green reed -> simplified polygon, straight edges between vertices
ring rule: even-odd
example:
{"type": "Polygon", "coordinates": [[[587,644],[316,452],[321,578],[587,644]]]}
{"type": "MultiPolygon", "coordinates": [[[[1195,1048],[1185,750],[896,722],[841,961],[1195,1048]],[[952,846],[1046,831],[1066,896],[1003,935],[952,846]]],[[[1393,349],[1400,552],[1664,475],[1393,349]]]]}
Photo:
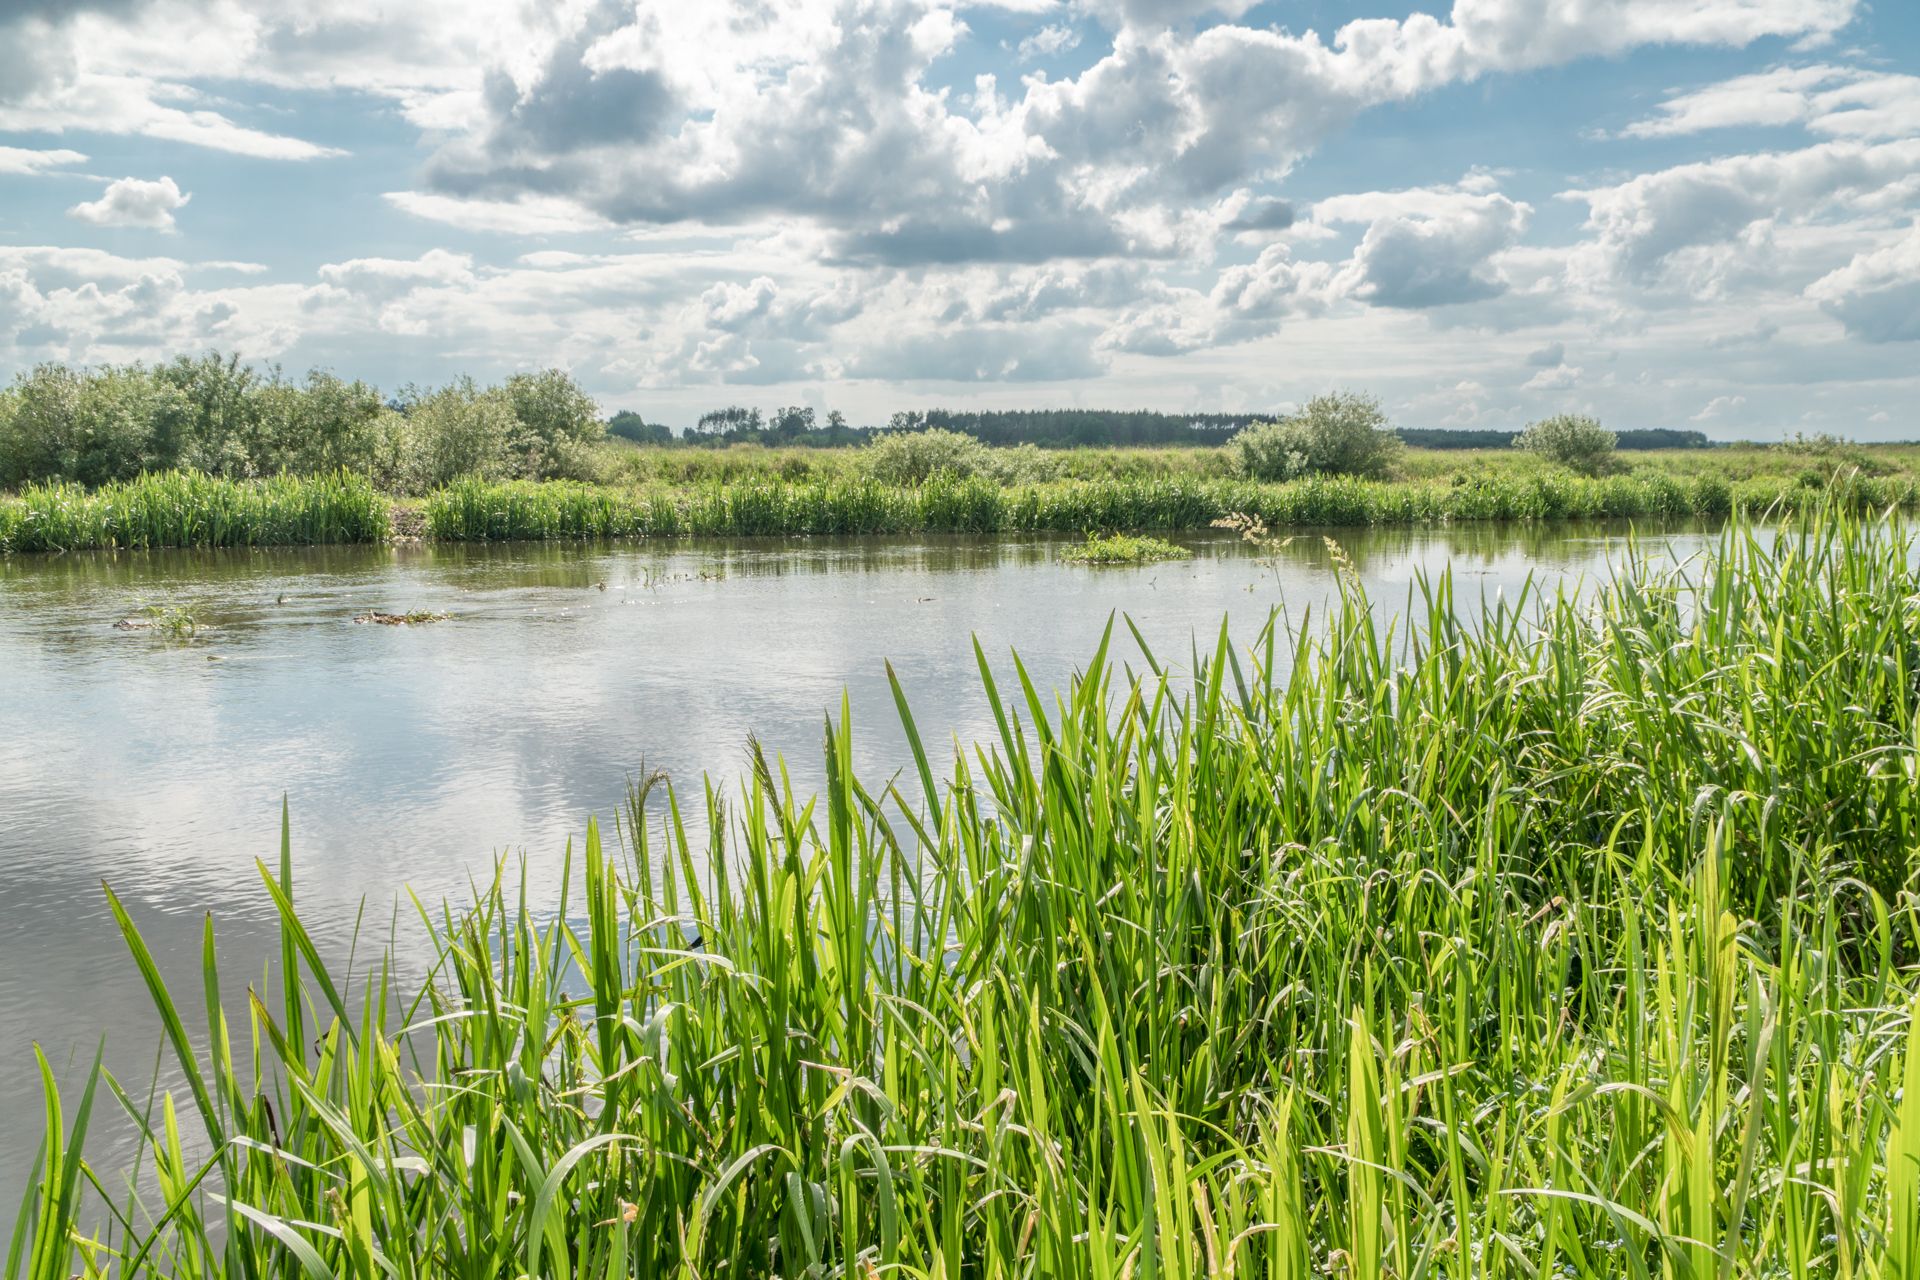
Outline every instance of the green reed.
{"type": "MultiPolygon", "coordinates": [[[[1392,481],[1316,477],[1284,484],[1264,484],[1188,474],[1118,476],[1005,486],[991,479],[938,477],[921,486],[894,486],[845,470],[822,479],[787,480],[751,475],[729,483],[623,488],[573,482],[459,481],[428,496],[421,514],[427,536],[448,541],[704,536],[765,536],[1198,530],[1236,511],[1259,517],[1271,528],[1529,520],[1718,518],[1736,512],[1785,514],[1819,507],[1835,495],[1858,511],[1920,505],[1920,482],[1912,475],[1750,476],[1736,481],[1713,469],[1689,476],[1651,469],[1595,479],[1554,471],[1493,470],[1482,476],[1392,481]]],[[[380,541],[392,531],[389,504],[367,480],[348,473],[236,482],[176,471],[91,490],[64,484],[29,486],[14,498],[0,497],[0,551],[198,546],[252,546],[380,541]]]]}
{"type": "Polygon", "coordinates": [[[15,499],[0,499],[0,550],[25,552],[123,548],[271,546],[383,541],[388,531],[388,502],[366,478],[344,472],[314,477],[284,476],[252,481],[225,480],[189,472],[167,472],[92,489],[65,483],[26,486],[15,499]]]}
{"type": "Polygon", "coordinates": [[[210,919],[198,994],[169,986],[117,899],[110,899],[186,1082],[158,1102],[97,1067],[73,1113],[47,1074],[47,1134],[8,1275],[607,1277],[1448,1277],[1910,1277],[1920,1273],[1920,919],[1908,888],[1920,839],[1920,606],[1908,528],[1831,512],[1765,539],[1736,521],[1701,563],[1663,571],[1637,559],[1587,597],[1490,602],[1464,613],[1444,575],[1385,626],[1345,570],[1329,616],[1187,655],[1115,658],[1113,628],[1070,688],[1049,699],[1019,665],[978,664],[996,735],[954,757],[943,785],[894,683],[913,766],[893,782],[857,778],[847,706],[826,727],[824,791],[807,799],[763,756],[738,789],[695,792],[711,837],[691,839],[682,793],[658,781],[635,789],[612,846],[587,828],[583,888],[537,902],[503,870],[464,907],[419,910],[434,957],[423,981],[403,982],[392,959],[350,984],[302,925],[285,824],[278,867],[259,870],[281,924],[278,991],[223,987],[210,919]],[[142,1134],[141,1194],[103,1184],[85,1154],[100,1107],[122,1110],[142,1134]]]}
{"type": "Polygon", "coordinates": [[[1394,481],[1318,477],[1277,485],[1187,476],[1095,479],[1006,486],[987,479],[936,479],[919,487],[891,486],[857,477],[794,481],[756,479],[686,488],[619,489],[574,483],[462,481],[432,495],[425,506],[427,531],[440,540],[630,537],[1064,532],[1203,529],[1234,511],[1255,515],[1270,527],[1405,524],[1451,521],[1593,519],[1718,518],[1737,512],[1789,513],[1818,507],[1836,496],[1859,511],[1914,506],[1920,497],[1914,476],[1840,476],[1813,486],[1775,475],[1733,482],[1712,471],[1689,477],[1649,471],[1594,479],[1560,472],[1497,472],[1478,479],[1394,481]]]}

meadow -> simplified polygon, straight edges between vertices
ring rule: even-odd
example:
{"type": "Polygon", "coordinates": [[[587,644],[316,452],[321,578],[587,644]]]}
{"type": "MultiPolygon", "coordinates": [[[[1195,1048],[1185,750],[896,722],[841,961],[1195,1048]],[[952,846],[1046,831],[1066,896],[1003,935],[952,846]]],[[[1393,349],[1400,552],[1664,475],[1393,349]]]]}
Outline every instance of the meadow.
{"type": "Polygon", "coordinates": [[[125,909],[109,898],[185,1084],[160,1094],[101,1069],[61,1097],[48,1071],[46,1135],[8,1276],[1270,1277],[1891,1277],[1920,1275],[1920,917],[1909,889],[1920,829],[1920,623],[1909,526],[1829,508],[1770,533],[1733,519],[1704,560],[1670,569],[1635,560],[1588,595],[1499,601],[1465,612],[1442,575],[1387,627],[1347,572],[1327,617],[1270,621],[1253,644],[1158,655],[1114,626],[1070,688],[1050,699],[1015,661],[978,660],[996,735],[936,762],[894,685],[913,764],[893,780],[856,777],[848,712],[828,720],[823,793],[797,796],[780,761],[760,756],[738,787],[642,781],[611,830],[589,827],[575,863],[584,887],[535,895],[507,864],[464,905],[418,907],[435,962],[408,981],[391,955],[342,968],[306,932],[284,824],[279,865],[259,868],[282,938],[278,970],[242,1002],[208,920],[199,982],[170,988],[125,909]],[[122,1112],[141,1134],[140,1190],[97,1184],[87,1156],[103,1110],[122,1112]]]}
{"type": "Polygon", "coordinates": [[[988,462],[970,473],[941,469],[923,477],[890,478],[871,464],[868,448],[784,450],[745,445],[722,450],[610,446],[595,481],[457,479],[416,498],[384,494],[367,478],[343,471],[311,478],[215,479],[191,473],[149,475],[87,489],[68,483],[29,484],[0,500],[0,550],[31,551],[178,546],[246,546],[379,541],[404,530],[447,541],[661,537],[1053,532],[1066,534],[1194,531],[1236,511],[1258,516],[1275,529],[1494,520],[1721,518],[1735,511],[1788,513],[1819,505],[1836,489],[1861,509],[1908,508],[1920,501],[1920,448],[1852,445],[1837,451],[1751,447],[1623,454],[1613,473],[1590,477],[1511,451],[1405,451],[1388,480],[1329,475],[1270,483],[1234,478],[1220,449],[979,450],[988,462]]]}

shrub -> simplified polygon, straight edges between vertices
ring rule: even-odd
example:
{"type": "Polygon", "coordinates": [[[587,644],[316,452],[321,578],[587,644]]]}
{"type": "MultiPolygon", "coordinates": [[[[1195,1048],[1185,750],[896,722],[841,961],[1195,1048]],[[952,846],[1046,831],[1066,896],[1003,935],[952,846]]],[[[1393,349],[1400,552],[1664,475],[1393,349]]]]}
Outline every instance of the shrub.
{"type": "Polygon", "coordinates": [[[1062,469],[1057,458],[1031,443],[1022,443],[1011,447],[989,448],[984,472],[1003,485],[1019,485],[1043,483],[1060,477],[1062,469]]]}
{"type": "Polygon", "coordinates": [[[869,476],[883,483],[910,486],[920,485],[937,475],[965,478],[987,473],[993,465],[991,449],[967,434],[936,428],[924,430],[892,433],[881,437],[868,446],[864,460],[869,476]]]}
{"type": "Polygon", "coordinates": [[[1813,472],[1814,478],[1809,487],[1822,487],[1833,472],[1846,468],[1868,476],[1887,474],[1891,469],[1885,462],[1871,454],[1854,441],[1831,433],[1796,433],[1770,446],[1772,451],[1789,457],[1805,459],[1818,465],[1820,470],[1813,472]]]}
{"type": "Polygon", "coordinates": [[[1377,398],[1349,391],[1314,396],[1299,412],[1281,421],[1253,424],[1237,434],[1231,442],[1237,474],[1250,480],[1283,481],[1316,474],[1384,478],[1403,446],[1391,429],[1377,398]]]}
{"type": "Polygon", "coordinates": [[[509,378],[502,389],[516,421],[506,440],[507,466],[513,476],[531,479],[588,479],[596,472],[591,449],[605,438],[606,428],[599,418],[597,405],[566,372],[555,368],[535,374],[520,374],[509,378]]]}
{"type": "Polygon", "coordinates": [[[348,382],[329,372],[314,369],[301,387],[276,377],[253,393],[258,443],[252,469],[266,474],[282,471],[312,475],[329,473],[344,468],[366,475],[378,472],[387,412],[376,389],[361,381],[348,382]]]}
{"type": "Polygon", "coordinates": [[[1529,424],[1515,440],[1515,446],[1552,462],[1588,476],[1602,475],[1611,468],[1617,437],[1589,415],[1561,414],[1529,424]]]}
{"type": "Polygon", "coordinates": [[[421,492],[467,477],[497,478],[507,473],[507,443],[519,427],[509,399],[497,389],[481,390],[470,378],[463,378],[439,390],[414,398],[405,409],[407,436],[405,474],[410,487],[421,492]]]}
{"type": "Polygon", "coordinates": [[[52,364],[41,366],[19,379],[0,409],[0,484],[15,486],[34,481],[69,479],[93,486],[131,478],[144,470],[168,468],[177,462],[192,413],[184,397],[143,366],[106,367],[87,375],[52,364]]]}
{"type": "Polygon", "coordinates": [[[236,355],[224,358],[213,352],[199,358],[179,357],[168,365],[157,367],[154,375],[184,397],[190,411],[180,463],[192,469],[219,476],[244,477],[267,473],[271,468],[265,464],[266,447],[261,426],[260,400],[256,393],[259,376],[236,355]]]}

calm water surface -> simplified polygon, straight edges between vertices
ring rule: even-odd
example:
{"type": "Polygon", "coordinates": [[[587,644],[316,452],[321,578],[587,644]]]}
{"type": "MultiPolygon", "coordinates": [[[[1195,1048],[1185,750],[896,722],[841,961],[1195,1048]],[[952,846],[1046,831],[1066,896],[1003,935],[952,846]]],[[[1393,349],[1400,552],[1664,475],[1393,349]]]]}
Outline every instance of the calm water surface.
{"type": "MultiPolygon", "coordinates": [[[[863,769],[890,773],[906,758],[882,664],[893,660],[928,745],[985,739],[992,714],[978,687],[970,636],[1001,660],[1014,646],[1040,685],[1059,686],[1090,656],[1111,611],[1129,613],[1162,659],[1184,657],[1197,630],[1204,648],[1225,615],[1245,639],[1277,602],[1296,614],[1326,601],[1333,582],[1326,545],[1309,534],[1268,564],[1231,538],[1191,538],[1192,561],[1099,570],[1061,562],[1059,541],[829,541],[600,546],[440,546],[0,558],[0,899],[9,925],[0,932],[0,1239],[9,1234],[41,1130],[34,1042],[72,1079],[107,1033],[107,1061],[131,1087],[150,1079],[158,1035],[150,1007],[103,901],[103,880],[122,896],[187,1006],[197,1008],[200,928],[213,914],[229,991],[261,975],[277,936],[253,860],[276,858],[281,796],[291,804],[298,897],[323,947],[344,958],[362,907],[377,946],[406,885],[427,901],[460,895],[504,853],[523,858],[535,885],[553,887],[566,843],[591,814],[611,815],[641,767],[665,769],[686,791],[705,773],[737,778],[749,732],[790,760],[800,781],[815,784],[822,717],[848,691],[863,769]],[[187,608],[200,626],[188,643],[112,626],[154,604],[187,608]],[[365,610],[447,612],[448,620],[415,628],[354,624],[365,610]]],[[[1620,529],[1353,530],[1337,534],[1382,611],[1398,610],[1416,578],[1453,566],[1460,601],[1593,575],[1622,549],[1620,529]]],[[[1691,554],[1703,535],[1678,531],[1658,540],[1671,553],[1691,554]]]]}

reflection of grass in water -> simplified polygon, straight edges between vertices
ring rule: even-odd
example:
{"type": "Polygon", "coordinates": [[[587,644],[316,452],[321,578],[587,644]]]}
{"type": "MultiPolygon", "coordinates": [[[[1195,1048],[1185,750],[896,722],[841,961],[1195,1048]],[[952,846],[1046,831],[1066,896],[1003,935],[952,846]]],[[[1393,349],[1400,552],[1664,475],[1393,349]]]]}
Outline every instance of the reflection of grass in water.
{"type": "Polygon", "coordinates": [[[1140,535],[1114,534],[1102,536],[1089,534],[1085,542],[1062,552],[1062,559],[1073,562],[1099,565],[1140,564],[1190,557],[1191,551],[1159,538],[1140,535]]]}
{"type": "MultiPolygon", "coordinates": [[[[617,857],[588,828],[583,902],[565,873],[550,912],[504,867],[464,911],[419,913],[438,957],[422,990],[401,990],[387,963],[337,975],[301,919],[284,828],[280,868],[261,872],[281,930],[280,991],[223,1002],[210,921],[199,992],[171,991],[127,912],[111,900],[186,1083],[159,1107],[94,1074],[139,1123],[158,1225],[89,1210],[116,1275],[1026,1276],[1903,1275],[1920,1263],[1919,921],[1905,892],[1920,836],[1915,769],[1920,652],[1905,527],[1831,520],[1766,542],[1735,526],[1688,577],[1635,563],[1589,598],[1458,615],[1445,577],[1416,600],[1405,646],[1386,644],[1351,573],[1323,624],[1301,635],[1272,626],[1245,652],[1221,640],[1176,677],[1145,652],[1132,673],[1102,647],[1055,703],[1019,672],[1011,704],[979,664],[996,730],[942,788],[896,684],[912,768],[901,785],[856,779],[847,713],[828,725],[824,793],[809,800],[759,754],[738,798],[703,789],[711,847],[695,844],[670,786],[632,796],[617,857]]],[[[93,1094],[64,1112],[48,1070],[49,1120],[21,1238],[34,1276],[93,1275],[73,1223],[94,1176],[80,1164],[93,1094]]]]}

